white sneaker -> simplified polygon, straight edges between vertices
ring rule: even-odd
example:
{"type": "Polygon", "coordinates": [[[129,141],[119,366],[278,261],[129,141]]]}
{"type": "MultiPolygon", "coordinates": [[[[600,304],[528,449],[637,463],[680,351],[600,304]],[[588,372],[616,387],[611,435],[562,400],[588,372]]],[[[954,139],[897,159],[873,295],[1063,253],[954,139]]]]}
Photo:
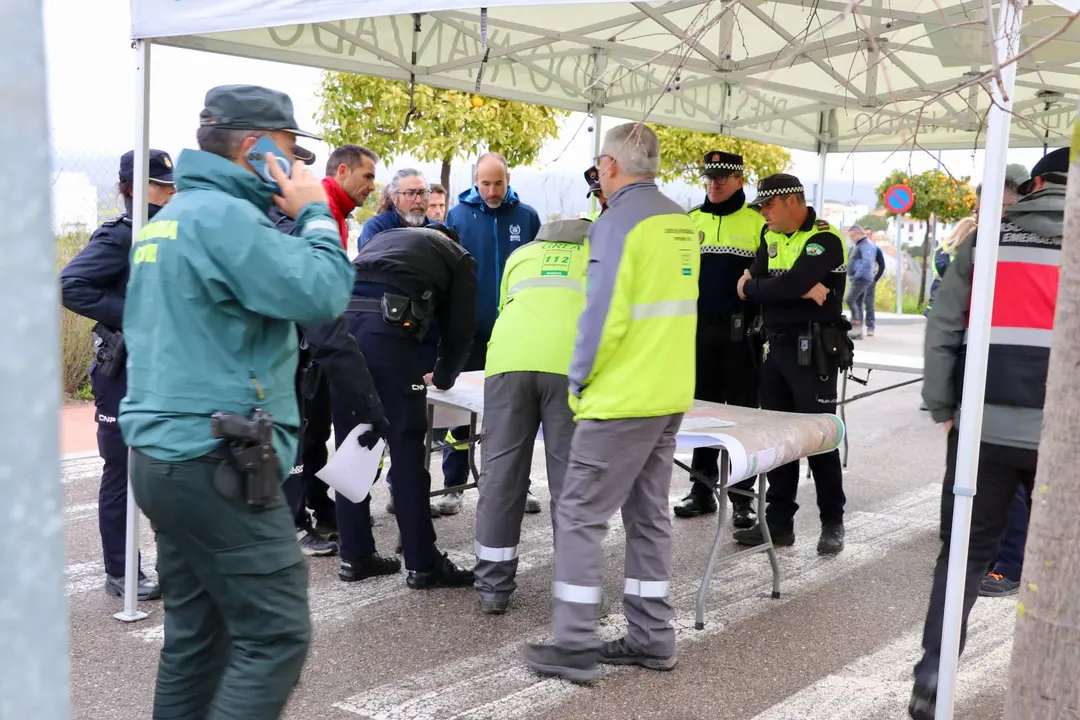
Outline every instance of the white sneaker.
{"type": "Polygon", "coordinates": [[[444,494],[434,505],[441,515],[454,515],[460,512],[462,505],[462,491],[444,494]]]}

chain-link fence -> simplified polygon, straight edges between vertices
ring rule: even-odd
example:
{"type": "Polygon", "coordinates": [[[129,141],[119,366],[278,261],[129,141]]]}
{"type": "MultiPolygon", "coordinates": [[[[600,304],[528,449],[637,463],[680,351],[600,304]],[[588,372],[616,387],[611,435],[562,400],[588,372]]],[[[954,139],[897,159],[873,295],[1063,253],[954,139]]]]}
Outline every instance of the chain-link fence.
{"type": "MultiPolygon", "coordinates": [[[[54,149],[52,180],[52,230],[56,243],[56,266],[57,274],[85,247],[91,235],[100,224],[123,212],[123,203],[117,189],[120,152],[111,154],[103,151],[63,152],[54,149]]],[[[90,332],[93,322],[62,308],[60,326],[61,334],[62,386],[65,397],[71,400],[89,400],[88,370],[94,356],[90,332]]]]}

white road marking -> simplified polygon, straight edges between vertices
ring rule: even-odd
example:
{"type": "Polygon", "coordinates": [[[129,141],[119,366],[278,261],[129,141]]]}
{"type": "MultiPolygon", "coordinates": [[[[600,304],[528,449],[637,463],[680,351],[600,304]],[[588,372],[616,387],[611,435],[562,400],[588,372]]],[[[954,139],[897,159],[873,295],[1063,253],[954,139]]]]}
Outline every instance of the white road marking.
{"type": "MultiPolygon", "coordinates": [[[[907,717],[906,710],[912,687],[912,668],[921,655],[921,630],[908,634],[811,685],[756,716],[751,720],[819,720],[825,711],[830,720],[896,720],[907,717]]],[[[1017,604],[1015,598],[980,598],[970,616],[966,647],[960,662],[957,686],[957,705],[988,690],[1005,691],[1012,646],[1012,629],[1015,621],[1017,604]]]]}
{"type": "MultiPolygon", "coordinates": [[[[687,576],[673,588],[672,599],[679,611],[674,622],[677,643],[694,642],[714,636],[738,622],[770,610],[804,590],[824,584],[887,557],[890,549],[936,527],[941,485],[932,484],[898,498],[878,512],[850,512],[846,518],[847,544],[844,554],[833,558],[818,557],[815,543],[805,541],[779,553],[784,579],[781,600],[770,600],[771,580],[765,557],[751,556],[723,569],[714,580],[704,631],[694,630],[693,601],[699,580],[687,576]]],[[[542,679],[523,668],[519,658],[519,642],[357,694],[332,706],[360,716],[381,720],[439,720],[455,718],[474,720],[535,716],[568,701],[581,688],[557,679],[542,679]]],[[[600,622],[601,635],[608,640],[625,632],[625,617],[614,613],[600,622]]],[[[550,641],[550,632],[542,636],[522,637],[521,642],[550,641]]],[[[605,673],[621,672],[610,668],[605,673]]]]}
{"type": "MultiPolygon", "coordinates": [[[[102,561],[71,564],[66,567],[66,575],[67,579],[66,590],[67,597],[96,590],[103,590],[105,579],[105,571],[102,561]]],[[[156,561],[156,545],[152,542],[144,543],[141,549],[141,560],[144,571],[148,568],[153,568],[156,561]]]]}
{"type": "Polygon", "coordinates": [[[92,502],[68,506],[63,509],[64,518],[65,522],[74,522],[97,516],[98,508],[98,503],[92,502]]]}
{"type": "Polygon", "coordinates": [[[103,460],[99,457],[90,457],[64,461],[61,464],[61,482],[66,485],[77,481],[89,478],[94,478],[99,479],[103,468],[103,460]]]}

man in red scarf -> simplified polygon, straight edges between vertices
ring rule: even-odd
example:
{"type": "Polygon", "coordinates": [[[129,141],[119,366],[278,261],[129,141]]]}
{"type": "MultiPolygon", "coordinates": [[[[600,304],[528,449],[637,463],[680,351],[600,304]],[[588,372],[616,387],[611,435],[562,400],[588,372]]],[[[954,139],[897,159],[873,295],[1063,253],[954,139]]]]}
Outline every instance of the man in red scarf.
{"type": "Polygon", "coordinates": [[[330,210],[338,225],[343,247],[347,250],[348,242],[348,234],[346,218],[357,206],[363,205],[367,197],[375,189],[375,167],[379,158],[374,152],[357,145],[343,145],[332,152],[327,162],[326,175],[322,181],[327,194],[330,210]]]}

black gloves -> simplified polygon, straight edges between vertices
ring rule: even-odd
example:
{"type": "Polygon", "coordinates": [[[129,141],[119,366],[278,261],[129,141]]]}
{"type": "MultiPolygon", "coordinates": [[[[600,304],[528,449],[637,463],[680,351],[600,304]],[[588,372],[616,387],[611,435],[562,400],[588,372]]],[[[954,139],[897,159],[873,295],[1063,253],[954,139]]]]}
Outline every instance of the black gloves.
{"type": "Polygon", "coordinates": [[[373,423],[372,429],[362,433],[358,437],[358,443],[367,450],[372,450],[379,440],[385,438],[389,429],[389,424],[385,417],[383,416],[373,423]]]}

